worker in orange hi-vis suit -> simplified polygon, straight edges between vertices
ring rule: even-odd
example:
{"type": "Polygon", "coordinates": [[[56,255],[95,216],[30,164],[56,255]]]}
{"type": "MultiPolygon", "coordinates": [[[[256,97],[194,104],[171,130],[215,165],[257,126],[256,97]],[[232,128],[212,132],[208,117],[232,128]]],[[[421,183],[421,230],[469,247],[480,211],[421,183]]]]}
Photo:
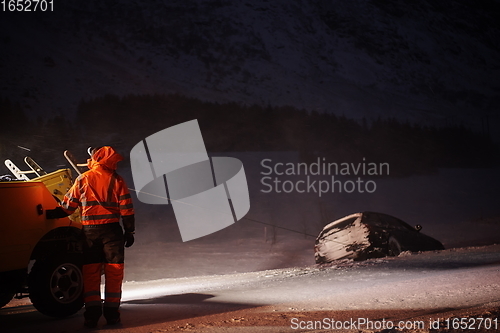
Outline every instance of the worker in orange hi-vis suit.
{"type": "Polygon", "coordinates": [[[85,320],[84,325],[90,328],[96,327],[100,316],[104,315],[108,325],[120,323],[120,314],[119,310],[124,269],[124,247],[130,247],[134,242],[135,220],[131,197],[125,182],[121,176],[116,173],[117,163],[124,158],[111,147],[107,146],[94,150],[91,157],[88,161],[89,170],[79,176],[71,188],[66,194],[58,210],[71,215],[79,206],[81,211],[81,218],[85,240],[83,248],[84,260],[83,270],[85,311],[84,316],[85,320]],[[105,293],[104,304],[102,304],[100,288],[101,274],[103,268],[105,277],[105,293]],[[119,222],[121,216],[125,234],[119,222]]]}

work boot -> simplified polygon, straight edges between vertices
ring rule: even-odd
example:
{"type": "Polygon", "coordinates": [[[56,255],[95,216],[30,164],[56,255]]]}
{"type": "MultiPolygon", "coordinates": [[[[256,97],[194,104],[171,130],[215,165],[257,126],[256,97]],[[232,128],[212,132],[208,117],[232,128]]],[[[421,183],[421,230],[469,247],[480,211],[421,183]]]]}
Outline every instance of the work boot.
{"type": "Polygon", "coordinates": [[[86,307],[86,309],[84,313],[84,326],[88,328],[95,328],[102,314],[102,307],[100,306],[89,306],[91,307],[86,307]]]}
{"type": "Polygon", "coordinates": [[[103,313],[105,318],[107,321],[107,325],[114,325],[120,323],[121,319],[120,318],[120,313],[117,307],[104,307],[103,313]]]}

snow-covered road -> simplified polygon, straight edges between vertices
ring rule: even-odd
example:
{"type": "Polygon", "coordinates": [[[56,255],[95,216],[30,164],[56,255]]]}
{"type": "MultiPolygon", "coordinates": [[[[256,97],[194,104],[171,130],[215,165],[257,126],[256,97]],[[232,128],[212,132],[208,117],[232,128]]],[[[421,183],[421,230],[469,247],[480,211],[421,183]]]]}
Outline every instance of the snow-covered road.
{"type": "MultiPolygon", "coordinates": [[[[234,274],[157,280],[125,283],[122,308],[123,322],[120,327],[105,327],[103,319],[99,328],[111,332],[268,332],[309,331],[307,324],[316,321],[332,324],[331,319],[353,320],[362,317],[371,320],[387,320],[425,318],[426,325],[422,331],[428,331],[431,318],[443,318],[465,310],[498,308],[500,304],[500,244],[483,247],[466,248],[416,254],[403,254],[399,257],[369,260],[364,262],[341,261],[327,267],[310,266],[234,274]]],[[[8,307],[0,310],[1,332],[83,332],[81,312],[69,318],[55,320],[37,313],[29,302],[20,300],[11,302],[8,307]]],[[[327,331],[323,325],[315,331],[327,331]]]]}

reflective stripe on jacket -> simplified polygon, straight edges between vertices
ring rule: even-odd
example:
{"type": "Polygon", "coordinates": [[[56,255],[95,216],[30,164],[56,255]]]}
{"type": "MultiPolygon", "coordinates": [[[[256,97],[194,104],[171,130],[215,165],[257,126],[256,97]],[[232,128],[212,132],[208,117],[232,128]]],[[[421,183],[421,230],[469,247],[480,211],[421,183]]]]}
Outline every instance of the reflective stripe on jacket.
{"type": "Polygon", "coordinates": [[[115,152],[113,148],[109,147],[103,147],[94,153],[92,157],[88,162],[89,170],[78,177],[72,187],[65,196],[60,206],[69,213],[73,213],[78,207],[81,207],[81,220],[83,225],[94,225],[119,222],[120,216],[134,215],[134,211],[131,197],[125,182],[122,177],[115,172],[117,162],[123,159],[122,156],[115,152]]]}

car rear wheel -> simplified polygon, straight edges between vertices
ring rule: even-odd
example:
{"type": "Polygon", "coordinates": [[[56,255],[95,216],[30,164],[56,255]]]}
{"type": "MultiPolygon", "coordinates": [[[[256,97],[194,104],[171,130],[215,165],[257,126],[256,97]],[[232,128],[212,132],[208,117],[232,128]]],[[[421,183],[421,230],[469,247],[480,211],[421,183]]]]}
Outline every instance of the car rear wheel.
{"type": "Polygon", "coordinates": [[[83,278],[81,268],[81,256],[77,254],[63,255],[36,261],[29,275],[29,288],[30,298],[35,308],[43,314],[54,317],[65,317],[73,314],[80,310],[83,306],[83,278]]]}
{"type": "Polygon", "coordinates": [[[388,241],[388,252],[389,256],[397,256],[402,252],[400,243],[393,237],[390,237],[388,241]]]}
{"type": "Polygon", "coordinates": [[[315,254],[315,263],[317,264],[321,264],[326,263],[326,261],[325,257],[321,256],[317,254],[315,254]]]}

